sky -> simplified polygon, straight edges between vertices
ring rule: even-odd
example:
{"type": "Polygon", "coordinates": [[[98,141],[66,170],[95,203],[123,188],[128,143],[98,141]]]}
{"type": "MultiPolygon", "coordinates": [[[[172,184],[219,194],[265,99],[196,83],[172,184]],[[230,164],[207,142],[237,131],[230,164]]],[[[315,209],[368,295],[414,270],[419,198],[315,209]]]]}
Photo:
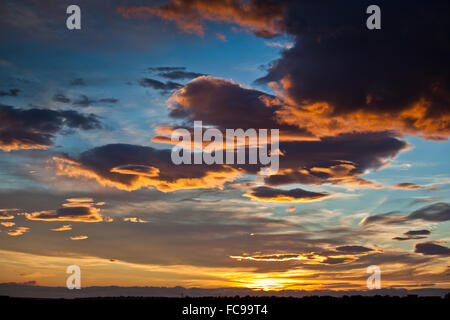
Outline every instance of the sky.
{"type": "Polygon", "coordinates": [[[450,154],[450,27],[447,15],[449,4],[439,1],[377,1],[381,11],[381,30],[369,30],[366,26],[368,0],[344,5],[337,2],[236,0],[98,1],[77,0],[81,13],[81,30],[68,30],[66,9],[73,1],[30,0],[4,1],[0,6],[0,283],[65,286],[69,264],[81,266],[83,286],[175,286],[206,288],[233,287],[261,290],[342,290],[366,288],[367,266],[376,265],[381,269],[383,288],[449,288],[450,154]],[[192,129],[195,120],[215,129],[280,129],[279,172],[265,172],[262,165],[191,164],[172,164],[170,134],[177,128],[192,129]]]}

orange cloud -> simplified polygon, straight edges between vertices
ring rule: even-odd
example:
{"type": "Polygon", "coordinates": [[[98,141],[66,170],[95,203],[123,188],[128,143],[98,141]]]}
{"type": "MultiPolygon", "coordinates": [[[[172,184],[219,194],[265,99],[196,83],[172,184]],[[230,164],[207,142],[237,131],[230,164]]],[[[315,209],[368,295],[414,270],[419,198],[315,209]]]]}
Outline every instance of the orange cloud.
{"type": "MultiPolygon", "coordinates": [[[[52,158],[55,162],[57,170],[57,174],[78,178],[89,178],[94,179],[103,186],[112,187],[122,190],[131,191],[143,188],[155,188],[164,192],[169,192],[184,189],[211,188],[222,188],[225,183],[233,181],[240,175],[242,170],[233,168],[226,165],[191,165],[173,165],[170,159],[170,150],[158,151],[152,148],[128,145],[110,145],[98,148],[102,151],[113,149],[119,153],[126,152],[124,149],[133,149],[125,157],[130,157],[130,161],[154,161],[154,164],[125,164],[115,165],[109,168],[103,167],[92,167],[68,158],[58,157],[52,158]],[[140,153],[148,153],[148,157],[141,157],[140,153]]],[[[99,165],[103,165],[102,161],[96,160],[99,165]]],[[[109,166],[105,158],[104,166],[109,166]]],[[[101,157],[100,151],[97,155],[101,157]]]]}
{"type": "Polygon", "coordinates": [[[15,223],[13,222],[0,222],[1,225],[5,227],[11,227],[15,225],[15,223]]]}
{"type": "Polygon", "coordinates": [[[70,225],[64,225],[58,228],[50,229],[52,231],[65,231],[72,230],[72,226],[70,225]]]}
{"type": "MultiPolygon", "coordinates": [[[[93,200],[89,198],[69,198],[67,203],[62,204],[62,206],[56,210],[51,210],[41,211],[30,213],[25,213],[26,218],[30,220],[43,221],[63,221],[86,222],[98,222],[103,221],[102,217],[100,214],[100,209],[96,207],[93,202],[88,202],[93,200]]],[[[62,230],[52,230],[55,231],[64,231],[62,230]]]]}
{"type": "MultiPolygon", "coordinates": [[[[289,74],[280,81],[281,87],[272,81],[272,85],[285,103],[281,109],[276,111],[276,118],[281,123],[296,126],[309,131],[316,137],[334,136],[345,133],[362,132],[373,132],[390,130],[404,134],[420,136],[432,140],[446,140],[450,133],[450,114],[442,114],[437,117],[430,116],[432,106],[430,102],[425,99],[420,100],[410,106],[398,111],[392,110],[385,111],[377,110],[372,111],[368,108],[357,109],[352,111],[342,112],[338,113],[336,109],[326,101],[310,103],[307,101],[299,102],[290,96],[290,90],[293,90],[289,74]]],[[[369,105],[372,98],[367,97],[369,105]]]]}
{"type": "Polygon", "coordinates": [[[26,150],[33,149],[46,149],[50,147],[50,146],[43,144],[36,143],[23,141],[16,139],[13,139],[13,138],[8,141],[1,141],[0,144],[0,148],[2,151],[9,152],[13,150],[18,150],[22,149],[26,150]]]}
{"type": "Polygon", "coordinates": [[[326,257],[318,255],[313,253],[303,254],[292,254],[288,253],[286,254],[276,254],[258,255],[250,256],[252,255],[230,256],[230,258],[240,261],[246,260],[255,261],[274,262],[297,261],[302,261],[310,263],[308,264],[313,264],[320,263],[326,260],[326,257]]]}
{"type": "Polygon", "coordinates": [[[78,236],[72,236],[71,235],[70,240],[83,240],[88,238],[88,236],[82,235],[78,236]]]}
{"type": "Polygon", "coordinates": [[[7,232],[8,235],[13,236],[18,236],[22,235],[26,232],[28,232],[30,228],[26,227],[17,227],[17,228],[11,231],[7,232]]]}
{"type": "Polygon", "coordinates": [[[14,219],[14,215],[10,214],[11,211],[18,211],[19,209],[14,208],[12,209],[0,209],[0,220],[10,220],[14,219]]]}
{"type": "Polygon", "coordinates": [[[281,30],[281,25],[283,14],[283,9],[279,5],[252,1],[246,2],[240,0],[171,0],[162,5],[153,7],[143,6],[137,6],[133,7],[121,6],[116,9],[118,13],[127,18],[134,18],[147,19],[153,16],[158,16],[166,20],[174,21],[181,30],[188,33],[192,33],[204,36],[204,31],[203,20],[232,23],[237,24],[251,31],[264,36],[272,36],[278,34],[281,30]]]}

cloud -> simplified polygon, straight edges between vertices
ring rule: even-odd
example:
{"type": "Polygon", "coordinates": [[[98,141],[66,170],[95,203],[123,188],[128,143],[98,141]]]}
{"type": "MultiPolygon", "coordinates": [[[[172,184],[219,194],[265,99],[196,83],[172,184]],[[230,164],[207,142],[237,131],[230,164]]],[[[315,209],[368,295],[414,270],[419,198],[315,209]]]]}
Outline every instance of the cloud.
{"type": "Polygon", "coordinates": [[[280,129],[280,140],[290,141],[293,140],[307,140],[312,138],[311,134],[295,126],[287,125],[278,123],[275,116],[279,106],[273,105],[275,97],[258,90],[248,88],[234,81],[210,76],[201,76],[192,80],[174,93],[168,100],[168,104],[170,111],[170,116],[175,119],[182,119],[191,123],[197,120],[201,120],[205,124],[215,126],[221,129],[241,128],[245,130],[251,128],[276,129],[280,129]],[[258,117],[254,116],[258,113],[258,117]]]}
{"type": "MultiPolygon", "coordinates": [[[[9,209],[1,209],[0,212],[0,220],[10,220],[14,219],[14,215],[8,213],[9,209]],[[1,211],[4,210],[6,211],[1,211]]],[[[12,211],[17,211],[13,209],[12,211]]]]}
{"type": "Polygon", "coordinates": [[[171,159],[171,150],[160,150],[148,147],[126,144],[110,144],[83,152],[76,158],[71,158],[65,155],[54,157],[58,174],[76,177],[92,178],[102,185],[130,191],[142,188],[155,188],[164,192],[182,189],[209,188],[222,187],[225,182],[233,181],[242,171],[226,165],[190,165],[186,164],[174,165],[171,159]]]}
{"type": "Polygon", "coordinates": [[[264,179],[265,183],[272,186],[276,186],[299,183],[304,184],[340,184],[374,188],[381,188],[382,186],[362,178],[360,176],[370,169],[376,170],[388,165],[390,159],[395,157],[399,152],[407,149],[409,144],[386,132],[375,133],[345,134],[334,137],[323,138],[319,141],[296,141],[280,143],[280,149],[283,154],[280,158],[280,170],[275,174],[269,176],[264,179]]]}
{"type": "Polygon", "coordinates": [[[120,100],[113,98],[91,99],[85,95],[81,95],[79,99],[74,101],[73,104],[75,106],[83,107],[87,107],[96,104],[100,103],[104,103],[111,104],[116,103],[120,100]]]}
{"type": "Polygon", "coordinates": [[[152,7],[147,6],[133,7],[121,6],[117,7],[117,12],[127,18],[133,18],[146,19],[153,16],[158,16],[164,19],[175,22],[179,28],[185,32],[204,35],[204,30],[203,21],[208,21],[225,22],[237,24],[261,36],[270,37],[278,34],[280,30],[280,21],[282,18],[283,8],[271,2],[253,1],[245,2],[241,0],[233,1],[211,0],[198,0],[194,1],[184,0],[170,0],[167,3],[152,7]]]}
{"type": "Polygon", "coordinates": [[[181,71],[169,71],[171,72],[166,72],[158,73],[158,76],[165,78],[174,80],[183,79],[191,79],[196,78],[200,76],[204,76],[204,74],[191,72],[181,71]]]}
{"type": "Polygon", "coordinates": [[[307,191],[299,188],[288,190],[276,189],[268,187],[258,187],[253,189],[248,193],[243,195],[255,200],[262,201],[285,202],[307,202],[320,201],[327,198],[332,197],[332,195],[327,193],[323,193],[307,191]]]}
{"type": "MultiPolygon", "coordinates": [[[[59,208],[56,210],[39,211],[31,213],[25,213],[26,218],[30,220],[41,221],[62,221],[85,222],[99,222],[103,221],[100,211],[93,202],[89,202],[85,199],[81,197],[81,201],[75,198],[71,198],[59,208]]],[[[62,230],[52,230],[55,231],[64,231],[62,230]]],[[[68,227],[67,225],[62,227],[68,227]]],[[[71,230],[69,229],[63,229],[66,230],[71,230]]]]}
{"type": "Polygon", "coordinates": [[[103,98],[98,100],[95,102],[106,103],[117,103],[119,100],[115,98],[103,98]]]}
{"type": "Polygon", "coordinates": [[[137,217],[125,217],[124,216],[123,221],[127,222],[138,223],[147,223],[149,222],[145,220],[137,217]]]}
{"type": "Polygon", "coordinates": [[[65,128],[87,130],[97,129],[101,128],[100,120],[93,114],[85,115],[72,110],[58,111],[46,109],[21,109],[8,106],[0,105],[0,148],[4,151],[9,151],[19,149],[45,149],[51,146],[56,134],[60,132],[65,128]]]}
{"type": "Polygon", "coordinates": [[[336,247],[336,250],[344,253],[355,254],[367,253],[368,252],[374,251],[374,249],[368,248],[363,246],[355,245],[349,245],[347,246],[342,246],[336,247]]]}
{"type": "Polygon", "coordinates": [[[408,215],[394,215],[394,213],[388,213],[369,216],[365,218],[361,221],[361,225],[366,226],[376,224],[402,224],[409,221],[420,220],[431,222],[442,222],[450,220],[450,205],[447,203],[441,203],[443,202],[430,205],[414,211],[408,215]]]}
{"type": "Polygon", "coordinates": [[[13,97],[17,97],[20,91],[21,90],[16,88],[14,89],[9,89],[9,91],[0,91],[0,97],[4,97],[6,96],[13,97]]]}
{"type": "Polygon", "coordinates": [[[15,225],[15,223],[13,222],[0,222],[0,226],[1,225],[5,227],[11,227],[15,225]]]}
{"type": "Polygon", "coordinates": [[[246,254],[238,256],[230,256],[230,258],[240,261],[253,261],[260,262],[258,261],[267,262],[282,262],[297,261],[302,263],[304,268],[307,265],[318,265],[322,264],[329,265],[345,264],[351,262],[357,261],[359,258],[364,256],[368,253],[375,250],[361,246],[351,245],[349,246],[341,246],[336,248],[336,250],[325,250],[321,252],[307,252],[299,254],[290,253],[276,254],[260,254],[252,255],[246,254]]]}
{"type": "Polygon", "coordinates": [[[409,236],[424,235],[429,235],[432,233],[428,230],[411,230],[404,233],[404,234],[409,236]]]}
{"type": "Polygon", "coordinates": [[[29,231],[31,229],[27,227],[18,227],[13,230],[6,233],[11,236],[20,236],[29,231]]]}
{"type": "Polygon", "coordinates": [[[346,257],[338,258],[332,257],[328,257],[322,262],[325,264],[333,265],[340,264],[344,264],[353,261],[354,259],[346,257]]]}
{"type": "Polygon", "coordinates": [[[439,245],[438,242],[430,241],[429,242],[425,242],[417,243],[416,242],[414,252],[423,254],[424,255],[441,255],[445,256],[450,255],[450,248],[439,245]]]}
{"type": "Polygon", "coordinates": [[[153,71],[151,72],[158,71],[164,72],[179,71],[185,71],[186,69],[186,67],[149,67],[148,70],[153,71]]]}
{"type": "Polygon", "coordinates": [[[298,261],[306,261],[310,263],[319,263],[325,260],[327,258],[320,256],[316,255],[313,253],[307,253],[305,254],[274,254],[258,255],[254,255],[230,256],[230,258],[240,261],[247,260],[252,261],[275,262],[298,261]]]}
{"type": "Polygon", "coordinates": [[[450,8],[448,3],[433,4],[425,0],[420,0],[408,3],[408,9],[401,3],[384,0],[376,3],[388,14],[382,18],[384,27],[371,33],[361,23],[367,4],[359,2],[344,6],[334,1],[316,3],[283,1],[278,4],[284,9],[283,30],[295,38],[292,49],[282,51],[281,58],[271,63],[267,75],[259,79],[257,83],[267,83],[274,86],[288,106],[278,113],[280,120],[288,124],[296,124],[307,129],[319,137],[355,131],[371,131],[390,130],[437,140],[446,139],[450,133],[450,97],[449,48],[446,41],[450,35],[445,13],[450,8]],[[424,11],[428,14],[412,25],[406,17],[420,16],[424,11]],[[411,51],[411,43],[416,43],[420,50],[411,51]]]}
{"type": "Polygon", "coordinates": [[[139,81],[140,86],[147,87],[162,91],[163,93],[167,93],[174,90],[178,89],[182,87],[182,85],[178,83],[170,81],[166,82],[165,83],[155,79],[148,78],[144,78],[139,81]]]}
{"type": "Polygon", "coordinates": [[[404,236],[391,238],[394,240],[401,241],[415,240],[426,239],[429,234],[430,236],[431,232],[428,230],[411,230],[404,233],[404,236]]]}
{"type": "Polygon", "coordinates": [[[278,42],[272,42],[266,41],[264,42],[267,46],[272,47],[277,47],[285,49],[290,49],[294,46],[291,44],[285,43],[285,44],[278,42]]]}
{"type": "MultiPolygon", "coordinates": [[[[156,76],[162,77],[167,79],[176,80],[191,79],[196,78],[200,76],[204,76],[205,74],[193,72],[186,71],[186,67],[151,67],[147,69],[151,72],[158,72],[156,76]]],[[[153,85],[159,87],[163,86],[159,83],[155,82],[153,85]]],[[[153,80],[149,82],[153,82],[158,80],[151,79],[149,80],[153,80]]]]}
{"type": "Polygon", "coordinates": [[[418,185],[414,183],[401,183],[394,185],[393,188],[398,189],[416,190],[421,189],[425,189],[425,187],[418,185]]]}
{"type": "Polygon", "coordinates": [[[72,236],[71,235],[70,240],[83,240],[88,239],[88,236],[84,235],[81,235],[77,236],[72,236]]]}
{"type": "Polygon", "coordinates": [[[422,236],[417,236],[403,237],[399,236],[401,237],[393,237],[392,240],[403,241],[414,240],[418,240],[425,239],[428,237],[422,236]]]}
{"type": "Polygon", "coordinates": [[[53,231],[57,231],[59,232],[61,231],[65,231],[72,230],[72,226],[70,224],[68,225],[64,225],[60,227],[52,229],[49,230],[53,231]]]}
{"type": "Polygon", "coordinates": [[[442,203],[437,203],[417,210],[411,213],[408,218],[413,220],[420,219],[426,221],[437,222],[441,222],[450,220],[450,204],[440,202],[442,203]]]}

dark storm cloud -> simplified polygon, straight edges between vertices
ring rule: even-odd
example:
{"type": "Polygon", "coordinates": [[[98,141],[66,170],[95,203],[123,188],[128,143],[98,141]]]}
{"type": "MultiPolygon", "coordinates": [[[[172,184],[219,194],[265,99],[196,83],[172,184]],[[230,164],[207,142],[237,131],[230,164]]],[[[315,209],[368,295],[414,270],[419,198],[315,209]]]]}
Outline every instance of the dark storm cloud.
{"type": "Polygon", "coordinates": [[[0,149],[7,151],[18,149],[37,149],[50,147],[56,134],[60,132],[65,128],[88,130],[101,128],[100,120],[93,114],[85,115],[73,110],[59,111],[44,109],[21,109],[8,106],[0,106],[0,149]]]}
{"type": "Polygon", "coordinates": [[[374,250],[373,249],[362,246],[356,245],[349,245],[347,246],[341,246],[336,248],[336,250],[344,253],[357,254],[369,252],[374,250]]]}
{"type": "Polygon", "coordinates": [[[435,242],[429,241],[431,242],[426,242],[416,243],[415,246],[414,252],[423,254],[424,255],[441,255],[445,256],[450,255],[450,248],[446,247],[440,245],[435,242]]]}
{"type": "Polygon", "coordinates": [[[16,88],[14,89],[10,89],[7,91],[0,91],[0,97],[10,96],[11,97],[17,97],[20,91],[21,90],[16,88]]]}
{"type": "Polygon", "coordinates": [[[75,78],[77,79],[73,79],[69,84],[71,86],[86,86],[85,80],[82,78],[75,78]]]}
{"type": "Polygon", "coordinates": [[[139,84],[144,87],[147,87],[162,91],[164,93],[168,93],[171,91],[178,89],[182,87],[182,85],[178,83],[170,81],[164,83],[164,82],[154,79],[148,78],[144,78],[140,80],[139,79],[139,84]]]}
{"type": "Polygon", "coordinates": [[[331,196],[330,194],[326,193],[313,192],[305,190],[299,188],[288,190],[277,189],[268,187],[258,187],[253,189],[245,195],[255,200],[264,201],[289,202],[305,202],[318,201],[331,196]]]}
{"type": "Polygon", "coordinates": [[[444,203],[440,202],[442,203],[437,203],[424,207],[413,212],[408,215],[394,215],[394,213],[389,213],[381,214],[370,216],[365,218],[361,223],[364,226],[375,224],[402,224],[409,221],[417,220],[421,220],[429,222],[442,222],[450,220],[450,206],[448,203],[444,203]]]}
{"type": "Polygon", "coordinates": [[[158,76],[165,78],[174,80],[183,79],[192,79],[200,76],[204,76],[206,74],[197,73],[193,72],[179,71],[173,71],[169,72],[166,72],[158,73],[158,76]]]}
{"type": "MultiPolygon", "coordinates": [[[[293,100],[299,110],[315,103],[325,103],[329,106],[324,115],[329,118],[355,116],[358,112],[372,116],[372,120],[362,117],[359,123],[357,117],[352,118],[353,122],[369,129],[376,127],[398,130],[404,133],[418,133],[430,138],[441,137],[446,138],[450,133],[450,47],[448,41],[450,34],[447,13],[450,9],[450,3],[445,1],[431,2],[424,0],[411,1],[379,1],[375,3],[381,8],[382,24],[381,30],[368,30],[364,24],[367,18],[366,9],[372,3],[368,1],[359,1],[344,5],[335,1],[316,2],[306,1],[287,2],[279,5],[285,8],[284,23],[284,30],[297,38],[292,49],[282,51],[282,57],[271,64],[268,74],[259,80],[259,83],[284,80],[283,93],[293,100]],[[388,115],[397,118],[389,120],[388,115]]],[[[344,118],[342,125],[346,123],[344,118]]]]}

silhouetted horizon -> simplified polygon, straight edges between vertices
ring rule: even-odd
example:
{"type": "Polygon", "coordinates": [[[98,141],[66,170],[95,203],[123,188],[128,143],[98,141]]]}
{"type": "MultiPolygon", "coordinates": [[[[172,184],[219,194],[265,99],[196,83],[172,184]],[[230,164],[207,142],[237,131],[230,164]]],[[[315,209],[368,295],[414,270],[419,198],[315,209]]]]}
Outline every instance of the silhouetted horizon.
{"type": "Polygon", "coordinates": [[[336,297],[351,296],[374,296],[379,295],[404,297],[409,295],[428,296],[438,296],[442,297],[450,293],[450,289],[442,288],[428,288],[418,289],[396,288],[383,288],[375,290],[360,290],[356,289],[344,290],[281,290],[277,291],[271,290],[254,290],[246,288],[231,287],[215,288],[187,288],[179,286],[171,287],[143,286],[91,286],[79,289],[70,290],[63,286],[57,287],[43,286],[27,283],[23,284],[13,283],[0,283],[0,296],[5,296],[27,298],[80,298],[103,297],[175,297],[179,298],[188,297],[233,297],[237,296],[242,297],[250,296],[261,297],[293,297],[330,296],[336,297]]]}

